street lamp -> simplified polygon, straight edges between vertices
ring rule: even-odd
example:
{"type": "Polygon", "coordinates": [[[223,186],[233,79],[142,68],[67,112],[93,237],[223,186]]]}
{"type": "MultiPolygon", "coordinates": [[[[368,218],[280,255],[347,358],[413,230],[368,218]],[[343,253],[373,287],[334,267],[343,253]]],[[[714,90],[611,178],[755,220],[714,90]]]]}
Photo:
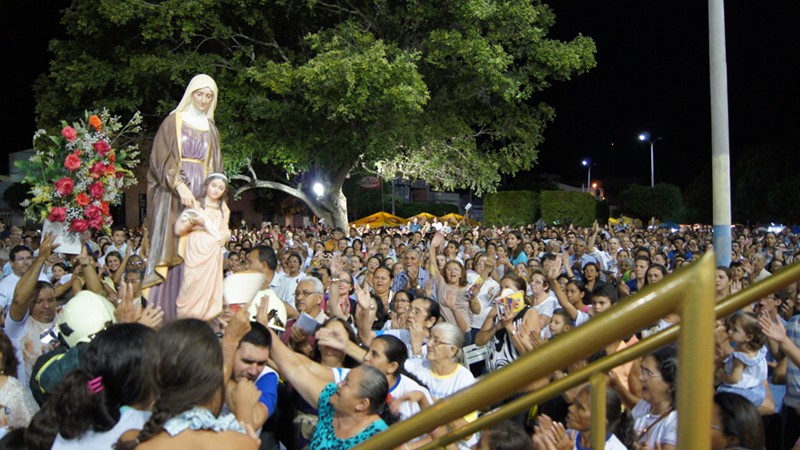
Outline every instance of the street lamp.
{"type": "Polygon", "coordinates": [[[643,133],[639,135],[639,141],[645,141],[650,143],[651,168],[651,187],[654,187],[654,143],[664,138],[660,137],[653,140],[650,139],[650,133],[643,133]]]}
{"type": "Polygon", "coordinates": [[[324,186],[319,182],[315,182],[312,187],[312,189],[317,198],[323,196],[324,192],[324,186]]]}
{"type": "Polygon", "coordinates": [[[596,163],[592,163],[589,159],[585,159],[583,160],[582,161],[582,165],[586,167],[587,167],[588,170],[587,177],[586,192],[589,192],[591,185],[591,170],[592,166],[598,165],[596,163]]]}

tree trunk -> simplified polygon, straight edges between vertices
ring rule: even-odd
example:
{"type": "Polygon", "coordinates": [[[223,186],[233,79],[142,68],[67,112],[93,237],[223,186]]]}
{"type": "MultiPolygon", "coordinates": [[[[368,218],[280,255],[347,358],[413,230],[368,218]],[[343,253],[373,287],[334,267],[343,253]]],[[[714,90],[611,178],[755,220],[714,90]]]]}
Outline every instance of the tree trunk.
{"type": "Polygon", "coordinates": [[[342,229],[346,235],[349,235],[349,225],[347,219],[347,200],[342,191],[342,183],[335,183],[334,185],[327,187],[327,191],[323,196],[317,197],[307,194],[301,190],[285,184],[276,182],[254,179],[241,175],[233,175],[231,179],[238,179],[247,181],[247,183],[237,189],[234,193],[235,198],[239,196],[244,192],[251,189],[260,188],[265,188],[278,190],[293,196],[302,201],[309,206],[314,214],[322,220],[324,225],[334,228],[338,227],[342,229]]]}

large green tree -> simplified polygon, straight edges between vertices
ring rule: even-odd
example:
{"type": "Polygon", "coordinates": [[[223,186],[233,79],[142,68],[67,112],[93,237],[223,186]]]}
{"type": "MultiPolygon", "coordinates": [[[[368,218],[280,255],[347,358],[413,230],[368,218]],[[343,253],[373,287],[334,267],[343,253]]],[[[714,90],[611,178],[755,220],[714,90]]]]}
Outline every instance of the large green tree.
{"type": "Polygon", "coordinates": [[[203,71],[216,79],[221,91],[216,120],[221,129],[226,168],[241,181],[237,192],[260,187],[278,189],[304,200],[317,215],[336,225],[345,225],[347,203],[341,188],[346,177],[359,165],[388,179],[400,174],[405,178],[422,179],[440,189],[469,188],[479,193],[494,190],[501,176],[533,167],[546,124],[554,119],[554,109],[538,100],[536,95],[555,81],[564,81],[595,66],[593,39],[579,35],[567,43],[546,37],[556,18],[550,7],[536,0],[441,0],[436,2],[375,0],[182,0],[148,1],[75,0],[63,15],[69,39],[52,42],[53,59],[49,73],[37,82],[37,110],[40,123],[46,125],[87,108],[105,106],[120,113],[139,110],[152,119],[150,131],[177,102],[189,77],[203,71]],[[327,191],[318,197],[310,193],[311,182],[323,182],[327,191]],[[270,176],[254,168],[266,165],[279,169],[270,176]]]}

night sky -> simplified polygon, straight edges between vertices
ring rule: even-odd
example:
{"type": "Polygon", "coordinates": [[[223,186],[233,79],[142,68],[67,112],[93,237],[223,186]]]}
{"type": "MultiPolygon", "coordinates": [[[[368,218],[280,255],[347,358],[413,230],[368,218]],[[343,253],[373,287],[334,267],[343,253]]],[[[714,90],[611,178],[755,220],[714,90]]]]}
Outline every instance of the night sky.
{"type": "MultiPolygon", "coordinates": [[[[587,174],[579,161],[587,157],[597,164],[593,169],[593,178],[618,177],[638,177],[643,184],[649,183],[649,145],[638,142],[637,135],[644,130],[664,139],[656,143],[656,180],[686,186],[710,163],[710,133],[707,1],[592,0],[588,1],[550,1],[558,21],[550,36],[567,40],[580,33],[594,38],[597,45],[597,67],[586,74],[556,85],[539,96],[556,109],[557,119],[546,130],[538,165],[524,177],[545,173],[560,175],[564,183],[581,184],[587,174]]],[[[796,105],[800,99],[798,80],[800,69],[800,28],[795,24],[800,8],[796,1],[757,2],[750,0],[727,1],[726,17],[731,156],[734,161],[745,151],[762,144],[791,144],[800,118],[796,105]]],[[[59,10],[70,3],[65,0],[48,0],[46,8],[39,2],[14,1],[4,7],[10,25],[2,29],[6,60],[6,72],[13,79],[5,85],[12,102],[5,115],[11,119],[11,141],[7,140],[6,151],[29,149],[34,129],[32,82],[48,68],[47,41],[64,33],[58,21],[59,10]]],[[[0,172],[7,173],[7,162],[3,157],[0,172]]]]}

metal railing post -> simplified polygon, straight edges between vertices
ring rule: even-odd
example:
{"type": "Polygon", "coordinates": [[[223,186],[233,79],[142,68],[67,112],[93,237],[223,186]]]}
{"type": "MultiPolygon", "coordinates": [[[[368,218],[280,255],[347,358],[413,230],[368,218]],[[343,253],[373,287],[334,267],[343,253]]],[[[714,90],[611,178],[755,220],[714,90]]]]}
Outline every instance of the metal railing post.
{"type": "Polygon", "coordinates": [[[678,427],[678,449],[710,449],[712,402],[714,389],[715,319],[715,260],[712,253],[706,253],[697,264],[701,267],[694,274],[693,287],[680,301],[681,329],[679,340],[679,364],[677,389],[678,427]]]}
{"type": "Polygon", "coordinates": [[[607,376],[601,372],[596,372],[590,377],[591,387],[591,448],[594,450],[603,450],[606,442],[606,426],[607,376]]]}

